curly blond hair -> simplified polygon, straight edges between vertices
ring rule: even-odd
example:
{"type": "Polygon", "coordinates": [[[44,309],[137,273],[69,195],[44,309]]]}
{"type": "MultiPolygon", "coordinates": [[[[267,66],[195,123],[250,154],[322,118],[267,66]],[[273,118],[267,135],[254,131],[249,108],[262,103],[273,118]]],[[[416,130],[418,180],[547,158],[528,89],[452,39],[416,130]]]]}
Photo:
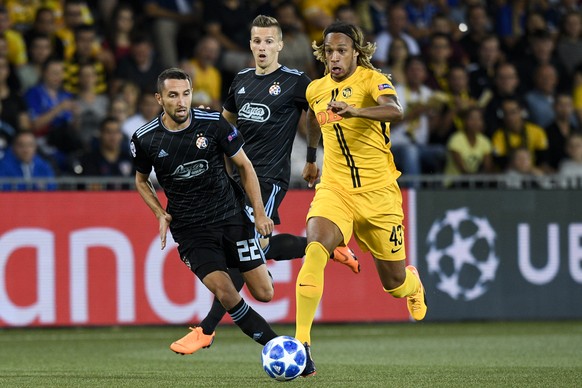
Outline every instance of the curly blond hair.
{"type": "Polygon", "coordinates": [[[382,72],[371,64],[371,58],[376,49],[376,43],[364,42],[364,35],[360,28],[354,25],[339,21],[336,21],[328,26],[323,33],[323,41],[319,46],[315,41],[312,43],[313,53],[316,59],[325,64],[325,70],[324,75],[329,74],[329,69],[325,59],[324,41],[326,36],[331,33],[341,33],[347,35],[352,40],[354,49],[359,53],[357,60],[357,65],[380,72],[382,72]]]}

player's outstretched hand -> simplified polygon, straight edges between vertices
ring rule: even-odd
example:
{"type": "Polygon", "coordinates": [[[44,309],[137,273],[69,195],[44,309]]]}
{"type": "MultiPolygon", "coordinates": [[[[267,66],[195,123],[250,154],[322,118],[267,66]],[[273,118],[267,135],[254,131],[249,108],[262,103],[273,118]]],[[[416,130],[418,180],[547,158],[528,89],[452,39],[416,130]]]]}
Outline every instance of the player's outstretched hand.
{"type": "Polygon", "coordinates": [[[319,177],[320,175],[320,170],[316,163],[312,163],[306,162],[306,163],[303,170],[302,176],[304,180],[308,182],[308,187],[312,188],[315,182],[319,177]]]}
{"type": "Polygon", "coordinates": [[[258,232],[263,236],[268,236],[273,232],[274,228],[274,222],[270,218],[265,215],[255,215],[255,227],[258,232]]]}
{"type": "Polygon", "coordinates": [[[336,100],[328,102],[328,109],[340,116],[346,118],[357,117],[357,109],[343,101],[334,101],[336,100]]]}
{"type": "Polygon", "coordinates": [[[166,245],[166,239],[168,228],[172,220],[172,216],[170,214],[166,213],[165,214],[159,217],[159,231],[161,242],[161,247],[162,251],[165,247],[166,245]]]}

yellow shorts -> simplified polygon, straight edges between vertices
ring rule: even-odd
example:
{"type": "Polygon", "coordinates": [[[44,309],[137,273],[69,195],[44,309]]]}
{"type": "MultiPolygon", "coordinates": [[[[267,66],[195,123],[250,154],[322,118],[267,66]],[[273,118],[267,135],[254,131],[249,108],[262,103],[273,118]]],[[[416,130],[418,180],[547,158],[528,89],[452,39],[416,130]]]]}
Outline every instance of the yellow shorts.
{"type": "Polygon", "coordinates": [[[323,217],[331,221],[338,226],[343,236],[345,245],[349,242],[353,233],[360,248],[363,252],[370,252],[373,257],[382,260],[396,261],[405,259],[406,255],[405,250],[402,201],[402,196],[399,185],[395,182],[384,188],[369,192],[350,194],[336,187],[318,185],[314,198],[307,216],[307,220],[312,217],[323,217]]]}

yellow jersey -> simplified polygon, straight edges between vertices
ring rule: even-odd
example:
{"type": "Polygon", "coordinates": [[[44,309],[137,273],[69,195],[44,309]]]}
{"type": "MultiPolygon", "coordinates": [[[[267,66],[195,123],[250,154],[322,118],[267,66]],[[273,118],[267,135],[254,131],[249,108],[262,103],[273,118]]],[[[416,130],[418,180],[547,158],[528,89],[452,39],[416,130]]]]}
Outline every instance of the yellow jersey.
{"type": "Polygon", "coordinates": [[[385,187],[392,183],[401,175],[396,168],[391,150],[389,123],[363,118],[343,118],[326,108],[331,100],[342,101],[357,108],[376,106],[378,97],[382,95],[396,95],[395,89],[386,75],[377,71],[358,66],[354,74],[340,82],[334,81],[329,74],[322,78],[312,81],[306,90],[306,98],[320,125],[323,139],[324,153],[321,181],[320,185],[328,185],[340,188],[349,193],[365,192],[385,187]]]}

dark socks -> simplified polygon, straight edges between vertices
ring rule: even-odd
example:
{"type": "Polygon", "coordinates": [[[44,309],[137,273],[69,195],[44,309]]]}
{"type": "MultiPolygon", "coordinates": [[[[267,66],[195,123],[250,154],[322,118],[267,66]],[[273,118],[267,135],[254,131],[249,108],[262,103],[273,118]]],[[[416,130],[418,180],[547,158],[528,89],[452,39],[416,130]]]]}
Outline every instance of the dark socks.
{"type": "MultiPolygon", "coordinates": [[[[215,297],[211,308],[209,312],[199,325],[202,329],[204,334],[209,335],[213,333],[221,320],[226,313],[226,309],[222,305],[219,300],[215,297]]],[[[244,280],[241,274],[235,267],[234,269],[229,269],[229,274],[237,291],[241,290],[244,284],[244,280]]]]}
{"type": "Polygon", "coordinates": [[[267,259],[271,259],[277,261],[288,260],[298,258],[302,258],[305,254],[305,250],[307,245],[307,241],[306,237],[302,237],[289,234],[279,234],[270,238],[268,247],[265,250],[265,255],[267,259]]]}
{"type": "Polygon", "coordinates": [[[239,303],[228,312],[235,323],[244,333],[255,341],[264,346],[269,341],[277,336],[265,319],[254,310],[242,299],[239,303]]]}

